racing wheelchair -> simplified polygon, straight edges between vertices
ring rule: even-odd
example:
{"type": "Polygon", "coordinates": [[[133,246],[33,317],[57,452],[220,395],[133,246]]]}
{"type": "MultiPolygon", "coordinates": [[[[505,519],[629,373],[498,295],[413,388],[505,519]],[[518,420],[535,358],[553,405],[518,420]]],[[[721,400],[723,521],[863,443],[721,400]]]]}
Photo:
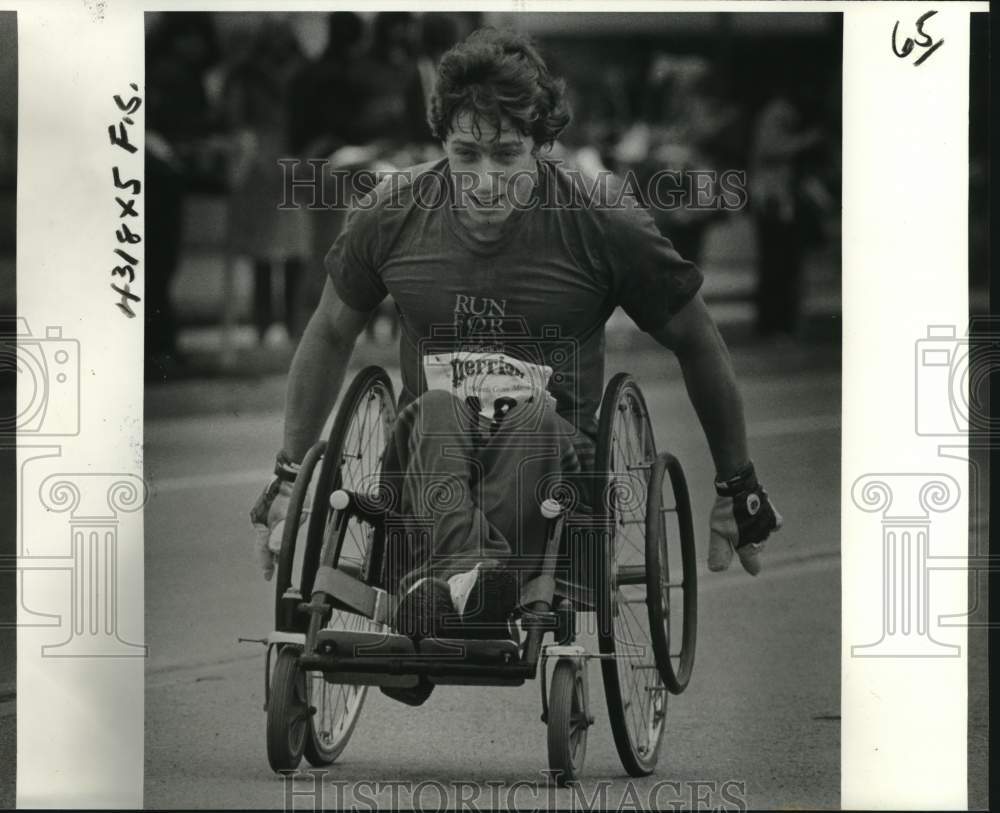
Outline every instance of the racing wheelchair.
{"type": "Polygon", "coordinates": [[[594,722],[588,691],[588,662],[599,659],[613,738],[624,769],[632,776],[649,775],[656,766],[665,730],[668,694],[681,694],[690,680],[696,650],[697,579],[691,510],[683,470],[672,454],[656,452],[648,410],[638,385],[628,373],[617,373],[606,386],[601,405],[592,493],[583,497],[553,488],[541,503],[547,531],[541,569],[523,586],[513,622],[516,636],[502,640],[411,638],[394,633],[389,625],[396,609],[393,546],[413,544],[412,531],[395,524],[382,485],[392,470],[390,441],[397,408],[392,382],[383,368],[372,366],[359,371],[344,395],[327,440],[319,442],[305,455],[290,501],[276,572],[275,629],[267,638],[265,693],[267,755],[273,771],[296,771],[303,757],[313,766],[328,766],[344,751],[358,720],[369,686],[414,687],[422,677],[435,684],[513,686],[540,677],[543,722],[547,725],[548,760],[555,779],[561,786],[578,778],[584,764],[588,729],[594,722]],[[593,613],[598,652],[588,651],[577,632],[577,614],[593,613]],[[301,542],[299,529],[306,513],[309,520],[301,542]],[[669,483],[669,506],[663,492],[669,483]]]}

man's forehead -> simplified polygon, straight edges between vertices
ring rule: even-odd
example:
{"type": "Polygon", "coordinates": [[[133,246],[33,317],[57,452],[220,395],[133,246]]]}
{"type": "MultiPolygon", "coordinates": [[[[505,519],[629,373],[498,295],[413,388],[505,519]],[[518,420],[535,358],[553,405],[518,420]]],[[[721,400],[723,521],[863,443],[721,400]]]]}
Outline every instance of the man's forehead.
{"type": "Polygon", "coordinates": [[[467,111],[463,111],[455,116],[452,135],[455,139],[465,141],[473,141],[481,143],[491,143],[520,144],[525,140],[523,134],[506,119],[501,119],[499,133],[495,122],[484,116],[477,116],[467,111]]]}

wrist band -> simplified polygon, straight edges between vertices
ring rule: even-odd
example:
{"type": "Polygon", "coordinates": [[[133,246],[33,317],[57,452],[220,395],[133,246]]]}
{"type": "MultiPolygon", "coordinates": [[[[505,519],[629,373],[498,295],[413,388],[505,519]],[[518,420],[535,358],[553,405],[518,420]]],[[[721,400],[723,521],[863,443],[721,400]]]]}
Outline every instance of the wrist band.
{"type": "Polygon", "coordinates": [[[748,461],[745,465],[740,468],[735,475],[723,481],[715,480],[715,487],[718,494],[729,494],[744,490],[749,485],[756,482],[755,471],[752,461],[748,461]]]}

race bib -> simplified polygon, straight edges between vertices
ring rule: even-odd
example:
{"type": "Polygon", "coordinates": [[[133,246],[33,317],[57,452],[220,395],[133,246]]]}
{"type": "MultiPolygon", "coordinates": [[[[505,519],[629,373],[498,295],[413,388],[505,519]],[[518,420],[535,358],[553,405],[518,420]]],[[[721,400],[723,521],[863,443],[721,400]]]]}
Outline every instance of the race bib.
{"type": "Polygon", "coordinates": [[[428,354],[423,357],[423,366],[428,390],[436,389],[450,392],[462,401],[471,398],[479,399],[481,414],[492,417],[496,408],[496,402],[502,398],[512,399],[517,404],[535,399],[550,398],[546,390],[552,371],[551,367],[523,361],[499,352],[459,352],[428,354]]]}

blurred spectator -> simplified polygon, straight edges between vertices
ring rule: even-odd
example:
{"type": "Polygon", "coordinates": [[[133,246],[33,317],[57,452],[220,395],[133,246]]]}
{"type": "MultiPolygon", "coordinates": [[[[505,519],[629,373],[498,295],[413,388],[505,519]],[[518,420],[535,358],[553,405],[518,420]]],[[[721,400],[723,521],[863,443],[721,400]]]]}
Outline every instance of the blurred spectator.
{"type": "Polygon", "coordinates": [[[153,26],[147,38],[145,190],[146,212],[145,292],[146,344],[145,352],[147,377],[163,377],[178,365],[177,324],[170,296],[170,285],[177,268],[182,237],[182,209],[185,192],[196,190],[201,191],[224,188],[224,152],[220,139],[211,137],[218,132],[218,121],[208,103],[204,81],[207,70],[219,60],[220,55],[212,16],[200,13],[174,12],[163,15],[153,26]]]}
{"type": "Polygon", "coordinates": [[[232,131],[235,147],[231,169],[229,210],[230,250],[237,255],[250,257],[254,264],[254,321],[259,340],[263,341],[274,320],[272,297],[272,269],[275,263],[284,263],[283,319],[286,338],[299,333],[297,294],[303,270],[302,256],[309,250],[305,219],[296,212],[278,210],[282,195],[282,179],[278,159],[288,156],[289,112],[286,101],[292,80],[305,62],[293,29],[286,20],[264,22],[256,32],[248,51],[227,76],[224,93],[227,121],[232,131]]]}
{"type": "Polygon", "coordinates": [[[406,95],[409,130],[413,143],[437,143],[431,133],[427,120],[427,114],[435,84],[438,64],[443,54],[459,41],[461,35],[458,22],[452,15],[441,13],[424,13],[420,20],[420,33],[419,50],[406,95]]]}
{"type": "Polygon", "coordinates": [[[357,64],[364,35],[364,22],[358,14],[348,11],[330,13],[327,19],[327,45],[317,60],[303,65],[292,81],[289,91],[289,144],[294,153],[302,158],[317,158],[326,156],[345,144],[356,144],[362,141],[357,122],[357,113],[365,101],[365,89],[360,80],[357,64]]]}
{"type": "MultiPolygon", "coordinates": [[[[328,159],[339,150],[364,143],[366,136],[359,113],[368,100],[361,61],[365,32],[364,21],[357,13],[345,11],[330,13],[327,18],[327,44],[317,59],[304,65],[292,81],[288,98],[290,121],[289,141],[293,154],[302,160],[328,159]]],[[[309,242],[306,274],[301,299],[302,312],[310,313],[318,301],[326,278],[323,259],[342,227],[346,214],[346,202],[338,194],[347,183],[336,184],[332,175],[335,168],[331,161],[320,182],[325,186],[322,198],[331,208],[297,209],[293,214],[306,223],[309,242]]]]}
{"type": "Polygon", "coordinates": [[[573,97],[572,107],[574,114],[573,126],[565,135],[563,139],[568,145],[595,149],[602,164],[613,162],[614,147],[619,142],[632,119],[628,106],[628,83],[625,70],[622,66],[612,64],[600,67],[588,76],[589,81],[575,83],[568,88],[573,97]]]}
{"type": "Polygon", "coordinates": [[[802,301],[803,262],[811,222],[817,221],[816,212],[830,205],[825,191],[816,177],[803,172],[803,162],[807,153],[822,144],[822,134],[818,129],[803,130],[799,111],[786,95],[779,93],[766,102],[756,117],[748,182],[757,238],[757,331],[762,338],[778,334],[793,335],[798,327],[802,301]]]}
{"type": "Polygon", "coordinates": [[[651,206],[651,214],[662,232],[685,258],[699,262],[705,229],[720,212],[711,202],[716,189],[704,186],[702,173],[716,171],[724,166],[719,153],[719,145],[731,141],[739,122],[739,111],[719,90],[716,75],[707,59],[699,56],[677,56],[657,52],[652,57],[646,78],[641,118],[626,130],[612,154],[621,169],[631,169],[639,180],[641,189],[652,189],[651,179],[665,169],[673,174],[660,176],[654,188],[662,201],[677,200],[676,206],[651,206]]]}
{"type": "Polygon", "coordinates": [[[417,73],[414,44],[414,18],[410,12],[380,12],[374,16],[371,48],[362,59],[360,67],[365,93],[364,105],[358,110],[361,143],[381,142],[384,152],[398,149],[414,142],[416,134],[411,132],[411,122],[407,115],[407,89],[413,86],[413,77],[417,73]]]}

